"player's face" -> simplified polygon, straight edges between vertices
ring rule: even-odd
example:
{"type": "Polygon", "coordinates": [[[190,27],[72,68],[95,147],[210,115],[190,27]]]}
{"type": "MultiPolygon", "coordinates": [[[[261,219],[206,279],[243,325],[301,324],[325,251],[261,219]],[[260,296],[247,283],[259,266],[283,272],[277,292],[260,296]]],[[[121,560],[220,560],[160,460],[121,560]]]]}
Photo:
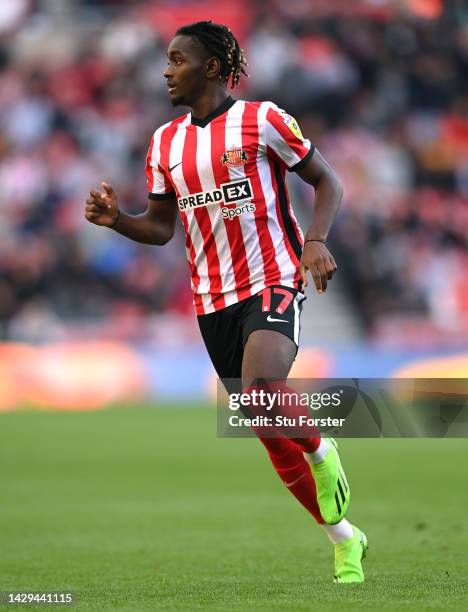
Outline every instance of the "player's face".
{"type": "Polygon", "coordinates": [[[193,102],[197,99],[202,92],[206,81],[205,67],[206,63],[206,56],[200,43],[195,39],[189,36],[182,35],[178,35],[170,43],[167,54],[168,58],[168,65],[163,75],[166,79],[170,97],[173,106],[182,105],[191,106],[193,102]]]}

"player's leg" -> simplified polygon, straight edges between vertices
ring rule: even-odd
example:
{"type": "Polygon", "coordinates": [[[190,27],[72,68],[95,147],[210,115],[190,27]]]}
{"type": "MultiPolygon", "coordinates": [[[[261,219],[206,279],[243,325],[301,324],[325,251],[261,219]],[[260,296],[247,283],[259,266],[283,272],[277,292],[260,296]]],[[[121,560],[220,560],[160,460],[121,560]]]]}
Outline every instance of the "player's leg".
{"type": "MultiPolygon", "coordinates": [[[[248,392],[273,390],[272,381],[284,381],[287,377],[297,352],[297,348],[293,341],[285,335],[269,330],[257,330],[250,333],[245,344],[242,371],[243,389],[248,392]]],[[[304,457],[303,450],[292,440],[278,432],[258,430],[257,434],[267,451],[274,467],[284,484],[302,505],[310,512],[317,522],[323,523],[317,500],[316,488],[309,465],[304,457]]],[[[320,443],[320,438],[316,438],[312,443],[317,448],[320,443]]]]}
{"type": "MultiPolygon", "coordinates": [[[[306,457],[314,473],[314,467],[319,466],[319,478],[322,491],[322,502],[328,510],[328,522],[334,524],[323,524],[324,529],[335,547],[335,582],[360,582],[364,579],[361,563],[367,550],[367,542],[363,533],[343,518],[348,504],[337,505],[335,496],[338,492],[342,501],[341,493],[337,484],[339,479],[342,489],[346,484],[349,502],[349,487],[343,474],[338,454],[333,443],[326,440],[321,441],[315,432],[301,432],[301,437],[290,440],[295,446],[284,450],[284,457],[290,462],[284,469],[281,464],[282,456],[274,451],[275,438],[263,437],[262,441],[266,446],[275,468],[285,484],[292,484],[297,488],[291,491],[301,503],[311,511],[311,505],[318,507],[314,479],[310,479],[307,462],[300,459],[306,457]],[[299,482],[289,478],[294,470],[299,482]],[[297,486],[303,481],[304,487],[297,486]]],[[[272,391],[271,381],[275,381],[285,391],[284,383],[296,355],[298,338],[297,321],[300,310],[293,301],[289,312],[284,309],[280,315],[266,317],[264,308],[259,309],[253,298],[247,312],[244,329],[243,385],[252,388],[252,383],[265,385],[272,391]],[[283,319],[291,324],[282,326],[281,334],[269,327],[274,318],[283,319]]],[[[289,406],[288,410],[300,415],[304,409],[300,406],[289,406]]],[[[275,306],[273,297],[269,307],[275,306]]],[[[265,306],[265,299],[260,302],[265,306]]]]}
{"type": "MultiPolygon", "coordinates": [[[[297,349],[293,341],[285,335],[269,330],[257,330],[250,333],[245,345],[242,367],[242,379],[244,392],[261,392],[274,393],[278,386],[285,391],[284,382],[290,370],[296,354],[297,349]]],[[[303,449],[294,441],[288,438],[285,433],[273,428],[257,428],[256,433],[265,447],[274,466],[282,481],[301,504],[305,506],[318,522],[322,523],[323,519],[319,510],[315,485],[309,464],[305,459],[303,449]]],[[[309,448],[318,448],[320,444],[320,437],[316,434],[315,438],[308,438],[309,448]]],[[[261,406],[252,408],[253,413],[262,416],[266,415],[261,406]]],[[[275,415],[280,411],[275,411],[275,415]]]]}
{"type": "Polygon", "coordinates": [[[229,393],[241,390],[235,388],[236,382],[240,380],[243,354],[242,329],[240,319],[238,315],[239,304],[235,304],[218,311],[197,317],[200,330],[203,340],[217,375],[223,382],[229,393]]]}
{"type": "MultiPolygon", "coordinates": [[[[241,378],[241,371],[244,352],[243,344],[245,331],[241,323],[240,313],[245,310],[245,305],[239,303],[215,313],[198,317],[200,329],[209,354],[218,375],[229,388],[230,382],[241,378]]],[[[308,509],[318,522],[323,522],[316,499],[315,485],[308,466],[301,449],[293,442],[287,438],[274,438],[267,441],[269,454],[282,480],[300,502],[308,509]]],[[[344,520],[340,524],[333,526],[324,526],[327,530],[329,537],[341,542],[343,538],[343,532],[344,520]]],[[[285,362],[286,376],[292,362],[289,352],[285,352],[285,362]]],[[[342,565],[349,556],[341,554],[342,565]]],[[[345,574],[339,573],[337,564],[337,575],[342,578],[345,574]]]]}
{"type": "MultiPolygon", "coordinates": [[[[300,317],[304,296],[295,289],[282,287],[269,287],[246,301],[242,312],[243,322],[244,355],[242,365],[243,386],[251,385],[254,380],[262,379],[269,382],[270,392],[274,380],[280,392],[290,392],[292,398],[297,397],[293,389],[288,389],[285,381],[293,364],[298,348],[299,339],[300,317]]],[[[350,492],[336,447],[326,439],[321,439],[319,432],[314,428],[302,428],[296,438],[290,429],[283,432],[294,440],[301,448],[310,464],[317,488],[318,501],[322,517],[327,524],[337,524],[345,515],[349,502],[350,492]]],[[[297,423],[300,416],[308,416],[306,408],[298,403],[276,408],[278,413],[296,418],[297,423]]]]}
{"type": "MultiPolygon", "coordinates": [[[[202,336],[215,370],[229,392],[238,391],[235,387],[235,380],[241,382],[242,368],[242,363],[244,352],[241,314],[245,309],[246,303],[239,303],[217,312],[206,315],[198,316],[198,322],[202,336]]],[[[316,500],[315,485],[308,465],[300,448],[286,437],[265,439],[257,432],[268,451],[270,458],[281,479],[298,500],[314,517],[319,522],[323,522],[316,500]]],[[[295,354],[289,356],[289,346],[284,358],[284,371],[286,376],[295,354]]]]}
{"type": "MultiPolygon", "coordinates": [[[[331,496],[335,502],[336,486],[333,482],[336,477],[335,463],[327,460],[328,452],[317,462],[317,454],[323,451],[324,445],[316,435],[302,438],[270,437],[276,433],[263,429],[258,433],[279,476],[295,497],[314,517],[323,527],[334,546],[335,562],[335,582],[346,583],[362,582],[364,577],[361,563],[367,552],[367,539],[359,529],[348,522],[341,507],[341,517],[329,524],[323,520],[323,511],[317,494],[320,490],[313,476],[313,465],[323,466],[322,473],[327,470],[332,473],[326,479],[322,478],[322,498],[329,502],[331,496]],[[304,448],[310,449],[315,447],[316,451],[304,453],[304,448]],[[310,457],[312,466],[304,458],[310,457]]],[[[245,345],[242,372],[244,390],[248,392],[264,390],[268,393],[275,393],[278,389],[286,393],[294,391],[283,384],[295,357],[295,347],[292,341],[284,335],[271,330],[258,330],[251,333],[245,345]]],[[[302,407],[289,405],[286,409],[286,415],[298,415],[302,413],[302,407]]],[[[339,459],[333,441],[328,441],[328,445],[333,448],[339,463],[339,459]]]]}

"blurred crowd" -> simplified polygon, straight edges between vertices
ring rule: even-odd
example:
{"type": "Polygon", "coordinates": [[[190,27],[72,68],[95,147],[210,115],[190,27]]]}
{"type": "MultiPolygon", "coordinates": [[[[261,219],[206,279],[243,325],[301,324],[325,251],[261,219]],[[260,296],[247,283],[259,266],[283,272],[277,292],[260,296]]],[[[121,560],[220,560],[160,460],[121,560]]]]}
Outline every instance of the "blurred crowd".
{"type": "MultiPolygon", "coordinates": [[[[165,52],[170,36],[180,24],[208,17],[228,23],[240,39],[247,55],[250,76],[233,95],[250,99],[271,99],[297,117],[303,130],[338,171],[345,185],[345,200],[330,241],[349,294],[369,334],[378,335],[391,320],[396,322],[392,330],[404,329],[404,319],[412,319],[448,333],[468,331],[468,7],[462,0],[358,0],[354,2],[301,0],[253,2],[157,2],[13,0],[0,6],[0,338],[37,339],[62,336],[70,321],[85,326],[111,326],[115,320],[124,321],[129,336],[146,333],[140,322],[155,313],[192,314],[190,285],[181,230],[165,248],[143,247],[83,220],[86,193],[105,179],[114,186],[123,209],[139,214],[146,207],[145,156],[154,128],[181,112],[169,105],[162,73],[166,64],[165,52]]],[[[296,208],[312,211],[310,191],[305,189],[295,203],[296,208]]]]}

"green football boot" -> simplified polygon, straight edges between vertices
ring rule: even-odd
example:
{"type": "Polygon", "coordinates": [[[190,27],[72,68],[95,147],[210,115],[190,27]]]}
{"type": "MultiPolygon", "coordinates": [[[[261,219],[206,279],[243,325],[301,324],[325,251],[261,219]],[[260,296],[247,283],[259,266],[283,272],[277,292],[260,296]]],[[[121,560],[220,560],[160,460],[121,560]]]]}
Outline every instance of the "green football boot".
{"type": "Polygon", "coordinates": [[[356,527],[352,525],[354,536],[334,546],[335,552],[335,572],[334,583],[357,583],[364,582],[364,575],[362,567],[362,561],[366,556],[368,549],[368,543],[365,534],[356,527]]]}
{"type": "Polygon", "coordinates": [[[330,524],[337,524],[345,515],[349,504],[350,496],[350,489],[341,464],[337,448],[337,442],[332,438],[326,438],[330,444],[330,448],[321,462],[315,464],[309,461],[312,473],[315,481],[317,492],[317,499],[320,511],[325,523],[330,524]]]}

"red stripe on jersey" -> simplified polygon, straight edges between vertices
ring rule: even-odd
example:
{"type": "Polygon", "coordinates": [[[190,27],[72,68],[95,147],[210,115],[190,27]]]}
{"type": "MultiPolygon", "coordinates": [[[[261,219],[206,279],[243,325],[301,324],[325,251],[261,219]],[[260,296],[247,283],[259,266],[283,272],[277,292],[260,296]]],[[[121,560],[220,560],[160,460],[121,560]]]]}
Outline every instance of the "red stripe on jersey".
{"type": "MultiPolygon", "coordinates": [[[[298,283],[300,279],[299,267],[300,261],[292,246],[290,238],[286,230],[280,204],[280,196],[275,173],[275,164],[285,169],[284,163],[280,163],[276,160],[270,147],[267,147],[267,154],[271,177],[272,186],[275,193],[276,213],[283,235],[283,239],[288,253],[292,263],[296,268],[294,276],[294,282],[298,283]]],[[[290,212],[289,206],[287,211],[290,212]]]]}
{"type": "MultiPolygon", "coordinates": [[[[182,122],[186,116],[183,116],[176,119],[167,127],[162,132],[160,144],[160,162],[163,167],[168,168],[169,166],[170,152],[171,144],[178,127],[178,124],[182,122]]],[[[188,230],[188,224],[185,213],[181,213],[181,217],[185,231],[185,244],[190,254],[189,263],[195,295],[200,282],[200,278],[194,264],[196,255],[195,249],[188,230]]],[[[181,197],[175,185],[171,183],[172,185],[177,197],[181,197]]],[[[197,314],[203,314],[204,312],[202,304],[201,307],[202,313],[197,310],[197,314]]],[[[197,303],[195,302],[195,305],[197,309],[197,303]]]]}
{"type": "MultiPolygon", "coordinates": [[[[231,220],[224,219],[224,223],[229,244],[238,300],[238,302],[250,296],[250,277],[245,246],[239,217],[235,217],[231,220]]],[[[216,186],[219,188],[221,184],[231,181],[228,169],[221,162],[221,158],[225,151],[225,132],[227,117],[227,113],[212,123],[210,127],[211,131],[211,156],[212,168],[216,186]]]]}
{"type": "Polygon", "coordinates": [[[266,120],[270,122],[280,134],[288,145],[301,159],[305,157],[309,151],[309,148],[304,145],[301,140],[294,134],[284,121],[284,117],[274,109],[270,108],[266,114],[266,120]]]}
{"type": "Polygon", "coordinates": [[[154,140],[154,136],[153,136],[150,143],[146,159],[146,173],[148,192],[152,192],[154,185],[154,177],[151,164],[153,150],[154,140]]]}
{"type": "MultiPolygon", "coordinates": [[[[225,304],[225,300],[222,291],[222,282],[220,272],[220,263],[210,217],[206,207],[194,208],[194,214],[201,232],[203,239],[203,250],[206,257],[210,287],[210,295],[219,294],[218,302],[219,308],[223,308],[225,304]]],[[[190,193],[198,193],[203,191],[198,174],[196,152],[197,154],[197,128],[192,125],[187,126],[182,158],[182,170],[185,182],[190,193]]]]}
{"type": "Polygon", "coordinates": [[[268,212],[257,165],[257,155],[259,143],[258,114],[261,102],[254,103],[246,103],[242,119],[242,146],[245,150],[248,146],[252,152],[252,158],[256,162],[249,165],[246,175],[251,179],[253,187],[254,202],[256,206],[255,214],[255,221],[264,268],[265,282],[269,284],[275,284],[279,283],[281,276],[271,235],[268,226],[268,212]]]}

